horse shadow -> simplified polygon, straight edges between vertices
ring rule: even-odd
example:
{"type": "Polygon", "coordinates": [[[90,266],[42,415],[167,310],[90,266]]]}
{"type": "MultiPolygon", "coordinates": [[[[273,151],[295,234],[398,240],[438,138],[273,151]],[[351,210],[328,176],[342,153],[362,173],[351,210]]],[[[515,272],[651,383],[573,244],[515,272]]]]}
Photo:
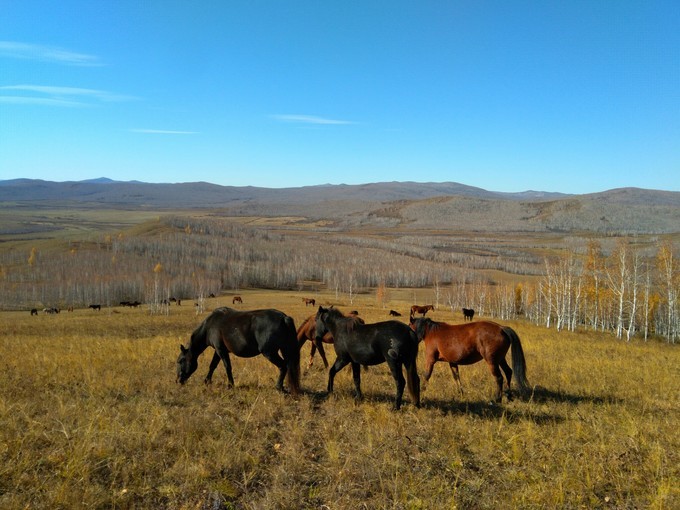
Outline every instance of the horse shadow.
{"type": "Polygon", "coordinates": [[[522,409],[515,409],[504,404],[498,404],[494,402],[481,400],[475,401],[463,401],[436,399],[426,398],[422,404],[421,407],[427,410],[435,410],[444,415],[468,415],[487,420],[497,420],[502,418],[511,423],[529,420],[537,424],[554,424],[561,423],[565,421],[563,417],[556,414],[545,412],[537,412],[532,410],[522,409]]]}
{"type": "MultiPolygon", "coordinates": [[[[469,401],[459,401],[425,397],[422,402],[422,407],[426,409],[433,409],[445,414],[464,414],[473,415],[483,419],[497,419],[502,417],[510,422],[528,419],[538,424],[552,424],[565,422],[565,418],[557,413],[546,412],[528,408],[514,407],[483,400],[469,401]]],[[[614,396],[578,395],[560,391],[556,391],[540,386],[536,386],[524,394],[513,393],[513,401],[544,404],[551,403],[563,403],[575,406],[585,403],[590,403],[598,405],[609,404],[621,404],[622,400],[614,396]]]]}
{"type": "Polygon", "coordinates": [[[551,402],[572,404],[577,405],[584,403],[588,403],[600,405],[605,404],[619,404],[623,403],[623,399],[609,395],[577,395],[562,391],[556,391],[540,386],[535,386],[531,392],[527,392],[527,395],[523,397],[524,400],[539,403],[547,403],[551,402]]]}

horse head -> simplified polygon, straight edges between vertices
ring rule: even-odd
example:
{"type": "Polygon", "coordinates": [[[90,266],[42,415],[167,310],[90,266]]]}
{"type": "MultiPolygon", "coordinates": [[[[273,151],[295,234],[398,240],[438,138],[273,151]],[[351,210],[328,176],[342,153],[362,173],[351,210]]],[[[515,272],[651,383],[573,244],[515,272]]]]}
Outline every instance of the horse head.
{"type": "Polygon", "coordinates": [[[315,337],[317,341],[321,341],[324,335],[329,331],[325,321],[331,309],[326,309],[321,306],[319,306],[315,319],[316,322],[315,337]]]}
{"type": "Polygon", "coordinates": [[[434,324],[432,320],[424,317],[416,318],[414,316],[410,316],[409,323],[410,328],[416,333],[417,338],[419,342],[422,341],[429,331],[432,325],[434,324]]]}
{"type": "Polygon", "coordinates": [[[193,355],[190,349],[188,349],[182,345],[180,345],[181,352],[177,360],[177,376],[176,383],[184,384],[188,379],[196,370],[198,366],[197,357],[193,355]]]}

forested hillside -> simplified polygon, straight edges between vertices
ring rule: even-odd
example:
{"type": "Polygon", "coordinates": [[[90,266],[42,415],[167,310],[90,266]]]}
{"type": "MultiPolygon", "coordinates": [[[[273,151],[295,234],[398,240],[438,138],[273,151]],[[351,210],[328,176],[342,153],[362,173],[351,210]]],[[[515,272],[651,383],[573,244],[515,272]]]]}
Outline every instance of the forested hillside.
{"type": "Polygon", "coordinates": [[[168,216],[145,224],[143,232],[105,236],[95,243],[70,242],[67,250],[4,250],[1,254],[0,308],[12,309],[85,307],[94,303],[113,308],[123,301],[139,301],[147,305],[150,313],[171,313],[166,303],[172,297],[201,303],[206,296],[249,287],[314,291],[324,288],[350,301],[359,293],[374,293],[386,306],[390,288],[430,288],[432,302],[438,307],[475,308],[480,315],[501,318],[524,318],[549,327],[574,330],[581,327],[613,332],[620,337],[660,335],[674,343],[679,333],[678,295],[680,276],[677,244],[670,238],[651,236],[597,238],[563,234],[489,234],[385,229],[345,231],[319,226],[295,229],[284,225],[239,223],[239,218],[168,216]]]}

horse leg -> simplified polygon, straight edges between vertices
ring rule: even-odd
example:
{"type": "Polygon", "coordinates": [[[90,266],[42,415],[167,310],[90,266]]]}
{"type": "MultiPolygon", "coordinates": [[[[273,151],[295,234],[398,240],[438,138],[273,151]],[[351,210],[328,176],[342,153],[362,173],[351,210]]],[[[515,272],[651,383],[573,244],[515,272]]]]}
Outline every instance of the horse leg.
{"type": "Polygon", "coordinates": [[[319,353],[323,361],[326,370],[327,369],[328,369],[329,364],[328,363],[323,346],[323,342],[319,342],[318,346],[317,347],[319,353]]]}
{"type": "Polygon", "coordinates": [[[490,361],[488,365],[492,375],[496,381],[497,385],[497,388],[495,401],[500,404],[502,401],[503,379],[499,365],[494,363],[490,361]]]}
{"type": "Polygon", "coordinates": [[[402,372],[402,364],[398,362],[393,360],[389,360],[388,363],[391,372],[396,384],[396,394],[394,406],[394,410],[398,410],[400,409],[403,397],[403,393],[406,385],[406,382],[402,372]]]}
{"type": "Polygon", "coordinates": [[[329,376],[327,390],[328,394],[333,392],[333,384],[336,373],[346,366],[350,361],[349,359],[345,359],[340,357],[339,356],[331,367],[329,371],[329,376]]]}
{"type": "Polygon", "coordinates": [[[222,360],[227,374],[228,382],[228,387],[231,388],[234,386],[234,380],[232,372],[232,367],[228,351],[221,355],[222,360]]]}
{"type": "Polygon", "coordinates": [[[506,376],[507,384],[506,396],[508,400],[512,400],[511,385],[512,374],[512,370],[504,357],[500,362],[500,366],[506,376]]]}
{"type": "Polygon", "coordinates": [[[315,341],[312,341],[311,343],[311,347],[310,356],[307,368],[310,369],[313,363],[313,358],[315,353],[317,349],[315,341]]]}
{"type": "Polygon", "coordinates": [[[279,376],[276,385],[276,389],[280,391],[284,391],[284,387],[283,384],[287,370],[287,365],[283,358],[275,351],[265,351],[267,352],[262,352],[263,356],[267,359],[277,367],[279,368],[279,376]]]}
{"type": "Polygon", "coordinates": [[[433,356],[429,354],[426,354],[425,369],[423,375],[424,380],[422,386],[423,392],[426,388],[433,371],[435,360],[433,356]]]}
{"type": "Polygon", "coordinates": [[[462,386],[460,379],[459,373],[459,369],[458,364],[450,362],[449,365],[454,379],[458,386],[461,396],[463,395],[463,391],[462,386]]]}
{"type": "Polygon", "coordinates": [[[363,399],[363,397],[360,386],[361,382],[361,365],[352,361],[351,365],[352,369],[353,377],[356,393],[356,398],[359,400],[363,399]]]}
{"type": "Polygon", "coordinates": [[[218,366],[221,359],[218,353],[214,351],[214,354],[210,364],[208,373],[204,379],[204,383],[207,385],[212,383],[212,376],[214,371],[217,367],[218,366]]]}

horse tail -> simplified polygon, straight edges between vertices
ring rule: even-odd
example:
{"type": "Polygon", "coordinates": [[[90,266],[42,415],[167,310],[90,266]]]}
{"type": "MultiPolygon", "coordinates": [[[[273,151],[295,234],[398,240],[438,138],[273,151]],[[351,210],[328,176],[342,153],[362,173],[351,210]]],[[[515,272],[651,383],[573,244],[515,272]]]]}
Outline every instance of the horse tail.
{"type": "Polygon", "coordinates": [[[418,347],[419,343],[417,335],[410,328],[406,328],[409,336],[408,341],[404,341],[398,342],[393,339],[391,341],[391,347],[388,351],[388,356],[393,359],[401,361],[406,369],[406,387],[413,402],[416,407],[420,407],[420,381],[417,370],[417,363],[418,347]]]}
{"type": "Polygon", "coordinates": [[[289,388],[292,394],[297,395],[301,393],[300,378],[300,346],[296,340],[296,330],[294,320],[287,315],[284,320],[288,339],[283,343],[282,350],[287,366],[287,370],[286,375],[289,388]]]}
{"type": "Polygon", "coordinates": [[[404,364],[406,368],[406,389],[416,407],[420,407],[420,377],[418,377],[418,369],[416,365],[416,361],[418,358],[418,338],[414,332],[409,328],[409,333],[411,337],[411,351],[409,358],[404,364]]]}
{"type": "Polygon", "coordinates": [[[521,391],[525,391],[529,389],[530,385],[526,376],[526,362],[522,346],[518,335],[511,327],[504,327],[503,330],[508,336],[511,342],[512,364],[513,374],[518,385],[521,391]]]}

